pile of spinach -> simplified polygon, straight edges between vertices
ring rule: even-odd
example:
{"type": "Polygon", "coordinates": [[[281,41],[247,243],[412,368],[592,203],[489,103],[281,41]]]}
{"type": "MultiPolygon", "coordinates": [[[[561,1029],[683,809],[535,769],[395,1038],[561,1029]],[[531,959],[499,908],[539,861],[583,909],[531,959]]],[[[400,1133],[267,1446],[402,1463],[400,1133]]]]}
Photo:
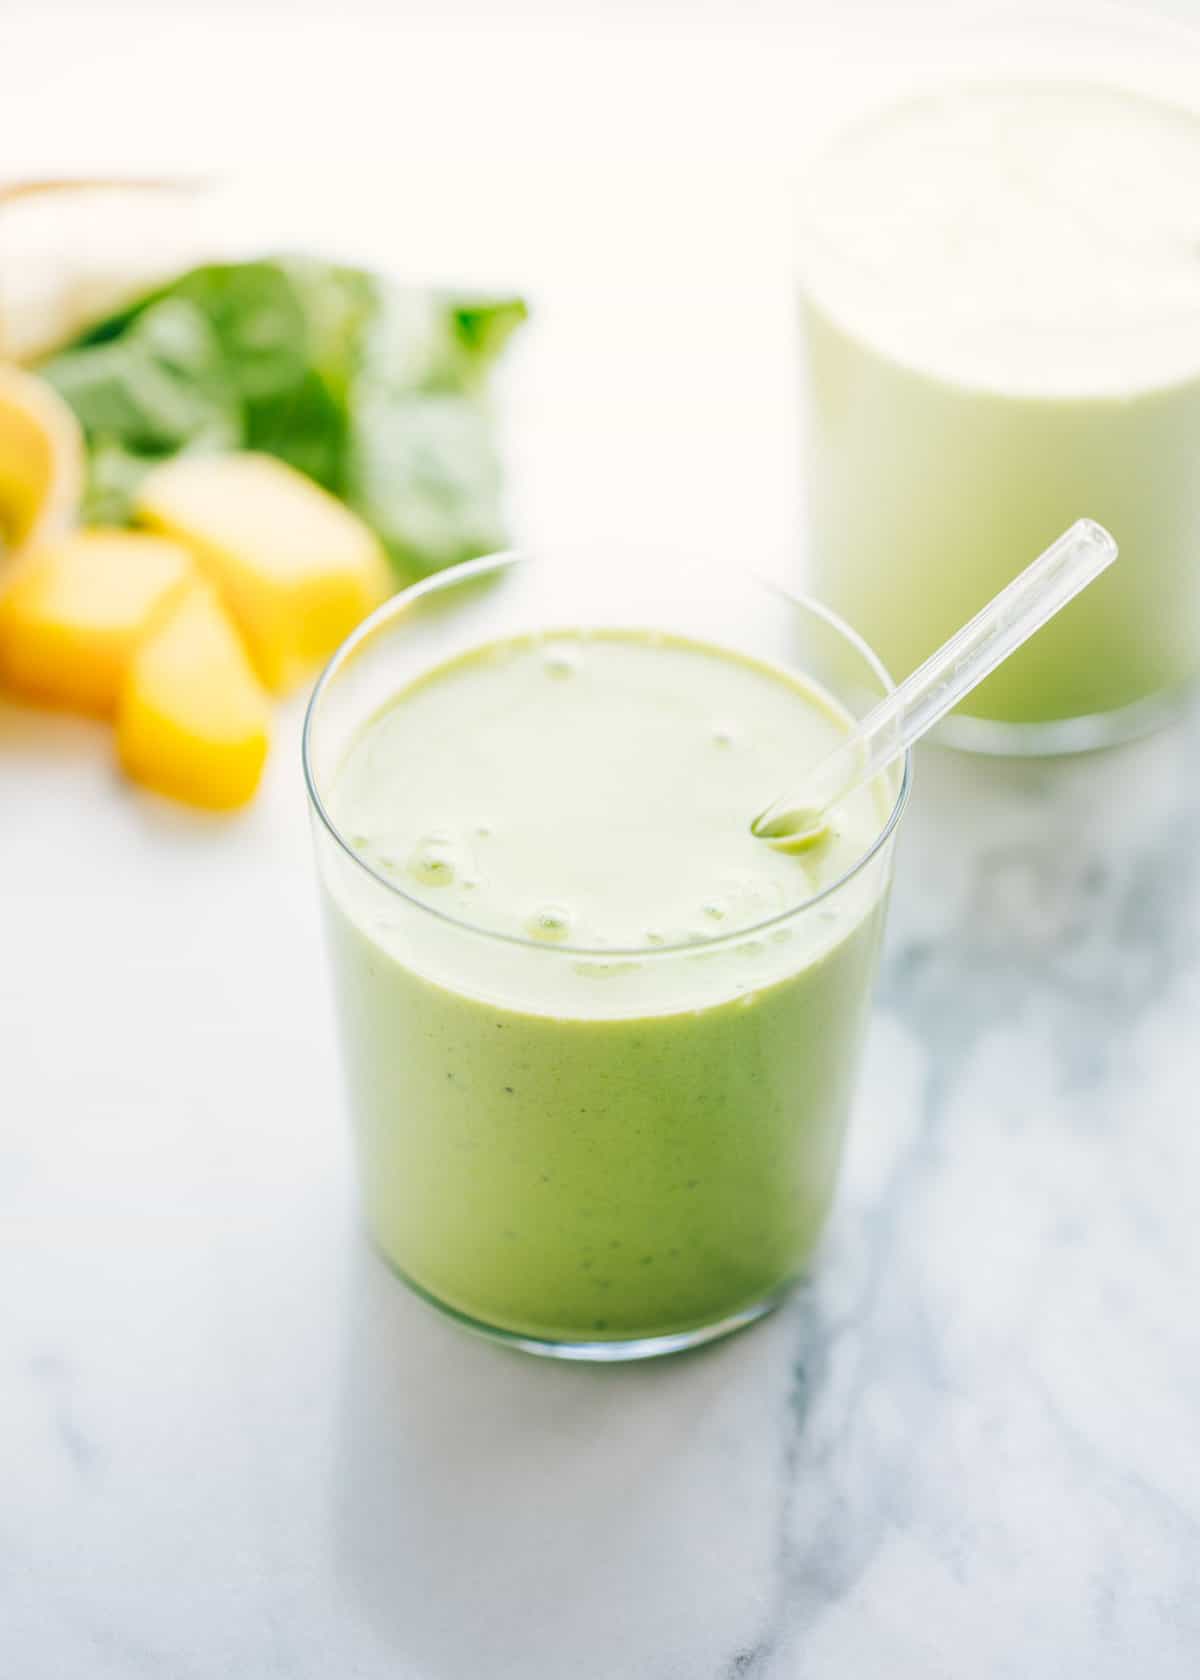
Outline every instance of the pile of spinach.
{"type": "Polygon", "coordinates": [[[527,310],[520,298],[470,298],[401,286],[369,272],[306,258],[282,258],[196,268],[93,327],[40,368],[75,411],[86,434],[90,467],[82,517],[89,523],[125,523],[138,482],[152,465],[185,451],[261,450],[288,461],[355,509],[380,536],[402,580],[503,546],[500,469],[486,393],[489,370],[527,310]]]}

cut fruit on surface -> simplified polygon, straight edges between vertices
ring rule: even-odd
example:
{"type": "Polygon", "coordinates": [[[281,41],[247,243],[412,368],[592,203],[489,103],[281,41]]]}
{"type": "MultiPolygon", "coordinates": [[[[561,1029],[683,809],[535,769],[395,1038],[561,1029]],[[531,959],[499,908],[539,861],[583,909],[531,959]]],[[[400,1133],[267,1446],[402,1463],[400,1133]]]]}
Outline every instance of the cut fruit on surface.
{"type": "Polygon", "coordinates": [[[137,532],[81,531],[39,544],[22,556],[0,598],[0,683],[28,699],[108,717],[115,712],[123,680],[139,641],[163,607],[195,571],[188,552],[170,541],[137,532]]]}
{"type": "Polygon", "coordinates": [[[209,585],[197,579],[170,605],[136,652],[122,692],[117,721],[117,745],[121,763],[131,776],[154,790],[195,805],[216,809],[229,809],[249,801],[257,787],[268,750],[268,701],[234,626],[209,585]]]}
{"type": "Polygon", "coordinates": [[[67,527],[75,519],[84,480],[84,448],[81,430],[70,408],[45,381],[10,367],[0,366],[0,557],[67,527]]]}
{"type": "Polygon", "coordinates": [[[242,631],[261,678],[272,688],[283,691],[308,674],[390,591],[389,573],[382,547],[370,529],[343,504],[294,469],[271,457],[249,452],[229,455],[183,457],[153,470],[143,482],[135,505],[141,523],[189,545],[242,631]]]}

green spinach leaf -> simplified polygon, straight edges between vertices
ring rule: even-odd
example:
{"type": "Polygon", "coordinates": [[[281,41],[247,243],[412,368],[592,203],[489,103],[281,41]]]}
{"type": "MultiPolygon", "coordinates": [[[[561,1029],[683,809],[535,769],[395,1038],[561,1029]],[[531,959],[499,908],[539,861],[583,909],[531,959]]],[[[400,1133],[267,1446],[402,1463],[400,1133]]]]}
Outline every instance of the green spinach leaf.
{"type": "Polygon", "coordinates": [[[86,332],[41,368],[79,416],[90,451],[84,517],[93,522],[125,523],[141,476],[159,461],[185,451],[261,450],[285,460],[349,503],[376,529],[402,576],[419,575],[503,544],[499,460],[486,396],[489,371],[527,311],[519,298],[467,298],[389,283],[366,271],[301,256],[195,268],[86,332]]]}

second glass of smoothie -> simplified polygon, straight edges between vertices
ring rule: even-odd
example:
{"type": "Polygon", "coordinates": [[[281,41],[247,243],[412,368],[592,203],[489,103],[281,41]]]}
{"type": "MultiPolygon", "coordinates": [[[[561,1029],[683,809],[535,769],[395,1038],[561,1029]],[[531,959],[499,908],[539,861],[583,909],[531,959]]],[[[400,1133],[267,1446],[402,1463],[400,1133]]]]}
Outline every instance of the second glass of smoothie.
{"type": "Polygon", "coordinates": [[[870,1002],[890,880],[893,837],[908,786],[905,766],[844,801],[821,844],[797,856],[778,852],[749,832],[752,815],[830,747],[891,684],[872,652],[827,611],[743,578],[698,593],[650,570],[590,578],[511,554],[457,568],[396,597],[345,644],[315,690],[305,731],[305,761],[365,1210],[376,1246],[410,1286],[463,1321],[536,1352],[609,1360],[673,1351],[730,1331],[767,1311],[809,1264],[830,1208],[870,1002]]]}
{"type": "Polygon", "coordinates": [[[909,99],[848,127],[809,170],[801,195],[808,587],[852,620],[899,674],[916,667],[1071,522],[1085,514],[1103,523],[1120,543],[1123,561],[986,681],[942,728],[953,744],[981,751],[1050,753],[1109,744],[1169,719],[1200,675],[1200,115],[1140,95],[1088,84],[1014,80],[953,87],[909,99]]]}

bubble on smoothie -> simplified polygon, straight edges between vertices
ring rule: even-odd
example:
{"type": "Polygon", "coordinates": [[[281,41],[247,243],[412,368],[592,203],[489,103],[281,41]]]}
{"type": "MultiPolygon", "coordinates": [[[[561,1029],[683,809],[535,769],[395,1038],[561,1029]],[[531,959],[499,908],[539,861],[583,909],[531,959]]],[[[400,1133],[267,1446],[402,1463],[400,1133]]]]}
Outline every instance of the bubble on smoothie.
{"type": "Polygon", "coordinates": [[[721,901],[717,899],[710,899],[701,906],[701,912],[705,919],[712,922],[719,922],[724,920],[728,913],[727,906],[721,901]]]}
{"type": "Polygon", "coordinates": [[[475,833],[477,837],[483,839],[489,838],[493,835],[493,830],[491,826],[487,824],[478,824],[475,829],[475,833]]]}
{"type": "Polygon", "coordinates": [[[547,650],[543,657],[543,667],[547,675],[557,680],[565,679],[575,674],[579,666],[579,656],[568,649],[552,647],[547,650]]]}
{"type": "Polygon", "coordinates": [[[408,860],[408,871],[411,877],[421,885],[429,887],[445,887],[453,884],[457,875],[457,861],[452,848],[444,841],[437,841],[427,837],[418,846],[408,860]]]}
{"type": "Polygon", "coordinates": [[[721,725],[714,728],[711,735],[713,745],[724,750],[731,748],[735,745],[737,737],[733,728],[727,725],[721,725]]]}
{"type": "Polygon", "coordinates": [[[722,881],[722,902],[726,904],[729,913],[745,926],[764,919],[785,909],[796,898],[785,878],[761,879],[748,874],[731,875],[722,881]]]}
{"type": "Polygon", "coordinates": [[[575,973],[583,978],[605,980],[638,972],[639,965],[637,960],[608,958],[607,959],[581,959],[574,962],[572,966],[575,973]]]}
{"type": "Polygon", "coordinates": [[[555,904],[539,906],[526,921],[526,929],[532,938],[549,943],[557,943],[567,940],[571,930],[571,914],[568,908],[555,904]]]}

